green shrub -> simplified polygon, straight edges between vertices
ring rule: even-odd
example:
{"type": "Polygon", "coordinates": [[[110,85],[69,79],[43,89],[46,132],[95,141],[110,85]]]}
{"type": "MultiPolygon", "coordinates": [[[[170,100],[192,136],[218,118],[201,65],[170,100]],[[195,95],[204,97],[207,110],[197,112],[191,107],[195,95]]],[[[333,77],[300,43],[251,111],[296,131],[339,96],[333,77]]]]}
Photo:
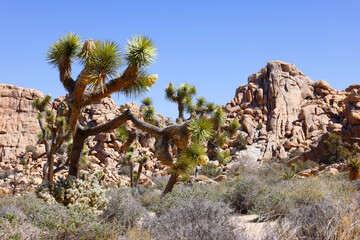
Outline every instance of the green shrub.
{"type": "Polygon", "coordinates": [[[190,196],[187,198],[177,198],[169,209],[161,214],[158,218],[153,221],[150,227],[150,232],[152,235],[153,239],[190,239],[194,240],[211,239],[246,239],[245,236],[234,236],[234,229],[230,224],[228,219],[230,211],[228,207],[223,202],[214,202],[198,196],[190,196]]]}
{"type": "Polygon", "coordinates": [[[144,214],[146,210],[143,206],[133,198],[131,193],[129,189],[113,189],[106,192],[107,197],[111,199],[106,209],[100,217],[106,221],[111,222],[115,221],[121,225],[128,227],[130,226],[134,226],[135,224],[144,214]]]}
{"type": "Polygon", "coordinates": [[[264,182],[259,177],[255,176],[248,176],[241,178],[231,187],[229,188],[224,196],[224,201],[230,204],[230,206],[235,212],[246,213],[254,208],[257,197],[261,194],[266,191],[266,186],[264,182]]]}
{"type": "Polygon", "coordinates": [[[323,142],[326,143],[328,148],[327,149],[321,161],[327,164],[332,164],[332,163],[345,161],[350,155],[348,148],[350,145],[346,142],[342,141],[342,137],[334,133],[331,133],[328,138],[328,139],[323,142]]]}
{"type": "Polygon", "coordinates": [[[214,178],[222,174],[222,170],[219,167],[212,163],[209,163],[203,166],[202,167],[199,172],[200,175],[204,175],[210,178],[214,178]]]}

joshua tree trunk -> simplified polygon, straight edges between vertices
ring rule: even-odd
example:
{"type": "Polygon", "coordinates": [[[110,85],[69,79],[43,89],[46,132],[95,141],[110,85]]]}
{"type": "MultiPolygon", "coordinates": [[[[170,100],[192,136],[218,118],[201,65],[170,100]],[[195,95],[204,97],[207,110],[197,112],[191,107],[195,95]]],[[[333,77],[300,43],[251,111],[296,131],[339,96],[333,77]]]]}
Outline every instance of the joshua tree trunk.
{"type": "Polygon", "coordinates": [[[134,186],[134,168],[132,160],[130,163],[130,185],[132,189],[134,186]]]}
{"type": "Polygon", "coordinates": [[[138,170],[137,177],[134,184],[134,187],[137,187],[141,174],[143,167],[143,163],[140,163],[138,170]]]}
{"type": "Polygon", "coordinates": [[[162,195],[163,195],[163,196],[172,191],[173,188],[177,181],[178,175],[179,174],[173,173],[172,173],[165,189],[162,195]]]}
{"type": "Polygon", "coordinates": [[[185,121],[184,112],[184,104],[182,100],[181,100],[179,101],[178,102],[178,109],[179,113],[178,118],[182,120],[183,121],[185,121]]]}
{"type": "Polygon", "coordinates": [[[79,166],[80,168],[80,161],[84,145],[85,141],[87,137],[78,132],[77,131],[73,139],[73,143],[71,151],[70,162],[69,171],[69,175],[74,176],[77,178],[79,177],[80,171],[79,166]]]}

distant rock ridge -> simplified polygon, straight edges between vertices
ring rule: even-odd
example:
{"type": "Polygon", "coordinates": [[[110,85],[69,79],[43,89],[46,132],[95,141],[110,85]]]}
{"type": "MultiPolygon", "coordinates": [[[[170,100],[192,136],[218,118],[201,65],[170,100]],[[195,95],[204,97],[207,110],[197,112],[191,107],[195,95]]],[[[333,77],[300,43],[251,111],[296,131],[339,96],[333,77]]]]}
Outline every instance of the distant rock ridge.
{"type": "Polygon", "coordinates": [[[225,107],[229,120],[237,118],[241,121],[243,129],[248,135],[249,144],[256,143],[261,146],[262,155],[259,159],[280,158],[287,158],[290,150],[298,151],[302,160],[310,159],[316,160],[321,158],[325,149],[322,139],[327,138],[329,132],[335,132],[342,135],[344,139],[354,142],[360,140],[360,85],[352,85],[343,91],[334,90],[324,79],[314,82],[300,71],[292,64],[279,61],[271,61],[257,73],[248,76],[248,84],[240,86],[236,90],[234,99],[227,103],[225,107]]]}

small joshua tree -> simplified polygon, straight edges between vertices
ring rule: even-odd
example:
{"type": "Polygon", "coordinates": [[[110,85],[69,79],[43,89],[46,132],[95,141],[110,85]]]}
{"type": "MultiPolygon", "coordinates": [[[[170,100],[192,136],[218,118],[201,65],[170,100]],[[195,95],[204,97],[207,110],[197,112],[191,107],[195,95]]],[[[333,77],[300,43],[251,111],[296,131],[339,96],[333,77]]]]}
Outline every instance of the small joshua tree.
{"type": "Polygon", "coordinates": [[[45,146],[47,161],[43,169],[43,183],[47,182],[54,183],[54,173],[58,171],[63,168],[64,164],[61,167],[54,170],[54,154],[59,151],[62,145],[70,140],[71,134],[70,136],[69,126],[66,121],[66,117],[68,114],[68,109],[67,105],[64,101],[59,103],[56,110],[50,109],[48,107],[50,104],[51,97],[48,95],[43,99],[34,99],[33,105],[38,111],[38,120],[41,130],[39,134],[39,139],[45,146]]]}
{"type": "Polygon", "coordinates": [[[178,104],[178,109],[179,113],[178,118],[181,121],[185,121],[184,111],[185,111],[186,106],[190,107],[192,111],[192,98],[196,93],[196,87],[186,83],[181,85],[177,88],[174,88],[173,84],[171,81],[169,85],[165,90],[165,94],[166,93],[165,97],[169,100],[174,102],[178,104]]]}
{"type": "Polygon", "coordinates": [[[155,108],[154,108],[152,100],[149,98],[144,98],[142,101],[142,106],[140,107],[142,115],[144,119],[144,121],[155,125],[155,108]]]}
{"type": "Polygon", "coordinates": [[[134,187],[137,187],[138,183],[142,173],[143,166],[149,159],[149,157],[145,155],[144,156],[138,159],[137,161],[139,164],[138,172],[137,175],[134,185],[134,187]]]}
{"type": "Polygon", "coordinates": [[[354,180],[360,179],[360,161],[357,156],[352,156],[348,162],[349,180],[353,181],[354,180]]]}

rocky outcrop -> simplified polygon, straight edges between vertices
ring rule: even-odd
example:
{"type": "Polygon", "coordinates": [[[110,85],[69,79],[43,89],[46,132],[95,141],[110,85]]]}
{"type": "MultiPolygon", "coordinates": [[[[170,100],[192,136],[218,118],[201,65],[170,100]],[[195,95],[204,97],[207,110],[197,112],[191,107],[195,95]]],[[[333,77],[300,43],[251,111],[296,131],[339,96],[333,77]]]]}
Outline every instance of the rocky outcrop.
{"type": "Polygon", "coordinates": [[[305,75],[292,64],[279,61],[270,61],[267,66],[256,73],[249,76],[247,85],[240,86],[236,91],[235,96],[225,107],[229,120],[237,117],[242,124],[244,130],[248,135],[249,144],[256,142],[264,146],[261,159],[268,158],[287,158],[289,151],[297,151],[303,159],[317,160],[322,157],[324,147],[321,141],[328,136],[327,132],[336,132],[342,135],[346,139],[352,141],[359,140],[360,132],[360,108],[359,85],[354,85],[343,91],[338,91],[334,89],[326,82],[322,80],[315,82],[305,75]]]}
{"type": "Polygon", "coordinates": [[[37,134],[40,130],[38,122],[36,117],[37,113],[35,109],[33,109],[32,104],[33,100],[37,98],[43,98],[44,94],[36,90],[23,88],[11,85],[0,84],[0,162],[4,160],[13,159],[29,145],[35,145],[37,140],[37,134]]]}

